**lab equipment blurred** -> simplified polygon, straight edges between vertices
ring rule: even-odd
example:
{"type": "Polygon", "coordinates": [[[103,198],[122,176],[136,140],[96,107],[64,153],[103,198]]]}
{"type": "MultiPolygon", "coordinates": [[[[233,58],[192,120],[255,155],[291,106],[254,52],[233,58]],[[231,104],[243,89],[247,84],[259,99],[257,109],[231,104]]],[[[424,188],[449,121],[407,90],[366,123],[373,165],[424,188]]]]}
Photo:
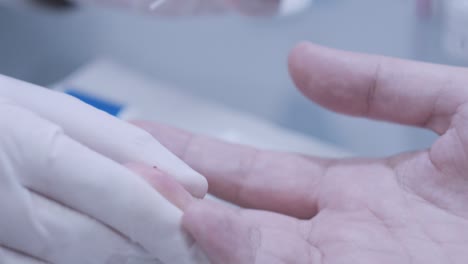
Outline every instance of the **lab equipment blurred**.
{"type": "Polygon", "coordinates": [[[191,15],[210,14],[219,15],[228,12],[238,12],[254,16],[259,15],[276,15],[283,16],[296,14],[306,9],[312,4],[314,0],[228,0],[224,1],[174,0],[96,0],[92,1],[86,0],[0,0],[0,4],[23,8],[28,7],[48,6],[49,7],[65,7],[73,4],[88,5],[98,5],[107,6],[111,8],[120,8],[129,11],[136,11],[143,12],[154,15],[191,15]]]}

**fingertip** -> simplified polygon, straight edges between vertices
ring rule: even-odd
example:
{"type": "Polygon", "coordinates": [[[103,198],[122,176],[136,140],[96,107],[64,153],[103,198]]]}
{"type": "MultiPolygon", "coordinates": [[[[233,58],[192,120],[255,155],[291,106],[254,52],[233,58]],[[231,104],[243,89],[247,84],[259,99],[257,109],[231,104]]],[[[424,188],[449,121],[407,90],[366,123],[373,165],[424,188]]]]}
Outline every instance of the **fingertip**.
{"type": "Polygon", "coordinates": [[[193,170],[192,176],[188,178],[190,182],[185,183],[184,186],[194,197],[201,199],[205,197],[208,192],[208,182],[206,178],[197,172],[193,170]]]}
{"type": "Polygon", "coordinates": [[[316,45],[308,41],[302,40],[304,41],[301,41],[294,46],[291,52],[293,53],[296,52],[302,52],[309,49],[310,48],[316,45]]]}
{"type": "Polygon", "coordinates": [[[369,77],[373,72],[367,61],[365,56],[349,52],[337,50],[321,46],[306,42],[300,42],[291,52],[289,58],[289,65],[290,73],[295,84],[300,91],[307,97],[320,105],[333,111],[353,115],[357,115],[365,111],[366,105],[366,101],[362,99],[365,95],[367,85],[371,79],[369,77]]]}
{"type": "Polygon", "coordinates": [[[208,192],[208,182],[206,178],[195,170],[187,165],[183,168],[173,169],[168,173],[176,178],[176,179],[193,197],[201,199],[205,197],[208,192]]]}
{"type": "Polygon", "coordinates": [[[306,41],[302,41],[293,48],[290,53],[288,59],[289,71],[295,84],[297,88],[301,89],[302,87],[306,86],[307,82],[307,76],[304,71],[307,67],[306,68],[305,62],[307,55],[306,53],[312,44],[306,41]]]}
{"type": "Polygon", "coordinates": [[[306,96],[314,101],[319,100],[323,97],[323,93],[328,92],[322,88],[327,88],[328,78],[333,76],[330,71],[329,62],[329,55],[330,49],[305,41],[302,41],[294,47],[290,53],[288,62],[290,74],[297,88],[306,96]]]}
{"type": "Polygon", "coordinates": [[[307,51],[313,44],[307,41],[301,41],[293,47],[289,55],[289,59],[290,65],[293,64],[299,60],[300,60],[303,53],[307,51]]]}

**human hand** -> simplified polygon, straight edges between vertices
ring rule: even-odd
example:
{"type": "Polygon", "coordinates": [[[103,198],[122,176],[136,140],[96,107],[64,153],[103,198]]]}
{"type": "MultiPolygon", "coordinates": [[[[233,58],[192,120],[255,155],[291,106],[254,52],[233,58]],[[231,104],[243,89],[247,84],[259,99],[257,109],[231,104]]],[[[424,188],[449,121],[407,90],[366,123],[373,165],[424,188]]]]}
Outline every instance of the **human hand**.
{"type": "MultiPolygon", "coordinates": [[[[44,262],[57,264],[66,263],[161,263],[193,263],[193,254],[198,254],[193,242],[181,228],[181,223],[183,200],[175,199],[162,188],[160,193],[123,165],[136,163],[151,167],[156,166],[158,172],[172,176],[196,197],[203,197],[207,188],[205,179],[173,155],[146,132],[95,109],[71,97],[6,77],[0,77],[0,263],[37,263],[44,262]]],[[[174,185],[162,184],[172,190],[174,185]]]]}
{"type": "Polygon", "coordinates": [[[271,152],[223,142],[150,123],[138,123],[190,165],[207,176],[211,193],[244,208],[236,210],[206,201],[193,203],[185,212],[183,225],[207,254],[213,264],[315,263],[319,264],[378,263],[386,264],[401,263],[467,263],[468,259],[468,106],[468,69],[448,67],[333,50],[308,44],[301,44],[290,55],[290,70],[295,82],[304,94],[321,105],[334,111],[350,115],[382,120],[431,129],[440,136],[430,149],[379,159],[325,159],[288,153],[271,152]]]}

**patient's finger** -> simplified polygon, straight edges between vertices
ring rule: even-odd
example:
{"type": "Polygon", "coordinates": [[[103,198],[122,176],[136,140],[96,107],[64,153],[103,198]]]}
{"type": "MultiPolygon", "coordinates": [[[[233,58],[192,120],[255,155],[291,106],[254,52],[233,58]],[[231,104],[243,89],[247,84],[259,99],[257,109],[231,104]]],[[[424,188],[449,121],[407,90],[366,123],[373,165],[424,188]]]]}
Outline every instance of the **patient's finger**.
{"type": "Polygon", "coordinates": [[[143,177],[146,181],[169,201],[179,208],[179,209],[184,210],[194,199],[189,192],[184,189],[176,180],[166,174],[155,167],[150,167],[143,164],[134,163],[130,163],[125,166],[130,169],[139,175],[143,177]]]}
{"type": "Polygon", "coordinates": [[[205,175],[209,183],[209,192],[223,199],[245,207],[273,211],[301,218],[310,218],[317,212],[317,196],[319,185],[328,165],[330,160],[279,152],[261,150],[246,146],[229,143],[203,136],[191,134],[181,130],[150,122],[134,122],[154,136],[164,145],[192,167],[205,175]]]}
{"type": "Polygon", "coordinates": [[[390,58],[335,50],[307,43],[302,43],[293,50],[290,56],[290,72],[296,84],[305,95],[319,104],[332,110],[349,115],[360,116],[390,121],[405,124],[430,128],[438,133],[444,133],[449,126],[452,117],[460,105],[467,102],[468,96],[468,70],[464,68],[459,68],[390,58]]]}

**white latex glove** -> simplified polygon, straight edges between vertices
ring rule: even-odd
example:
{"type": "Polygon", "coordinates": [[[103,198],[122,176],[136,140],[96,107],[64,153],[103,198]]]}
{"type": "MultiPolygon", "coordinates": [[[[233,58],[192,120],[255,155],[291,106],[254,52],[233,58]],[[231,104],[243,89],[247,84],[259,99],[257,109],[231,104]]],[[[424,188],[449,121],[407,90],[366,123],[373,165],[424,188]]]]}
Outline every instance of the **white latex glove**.
{"type": "Polygon", "coordinates": [[[21,263],[86,264],[160,263],[157,259],[165,263],[193,263],[192,254],[196,253],[193,244],[180,227],[182,211],[168,201],[141,178],[121,164],[136,162],[154,166],[173,176],[194,195],[200,197],[206,193],[207,187],[206,180],[175,157],[144,131],[93,108],[71,97],[0,75],[0,264],[21,263]]]}

